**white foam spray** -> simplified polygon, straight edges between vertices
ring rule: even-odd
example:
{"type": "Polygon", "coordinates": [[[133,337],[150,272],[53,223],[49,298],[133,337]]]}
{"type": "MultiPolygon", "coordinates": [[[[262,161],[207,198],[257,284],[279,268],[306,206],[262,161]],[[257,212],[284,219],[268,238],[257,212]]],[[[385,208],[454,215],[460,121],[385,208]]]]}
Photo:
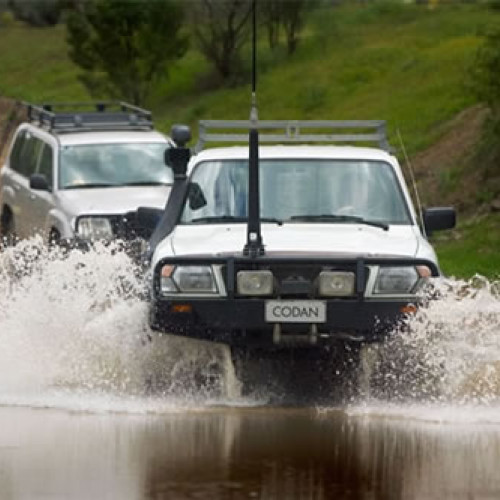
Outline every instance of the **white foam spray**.
{"type": "MultiPolygon", "coordinates": [[[[265,401],[241,400],[237,381],[227,348],[223,346],[153,333],[148,328],[143,272],[138,269],[118,245],[98,245],[89,252],[48,250],[39,238],[20,243],[0,254],[0,404],[13,404],[66,407],[90,410],[149,412],[190,408],[216,404],[258,404],[265,401]]],[[[429,418],[448,418],[457,406],[484,409],[498,408],[500,401],[500,283],[477,277],[469,281],[445,280],[436,285],[433,299],[382,345],[364,350],[360,380],[363,396],[359,411],[393,408],[394,413],[413,407],[418,414],[423,405],[439,405],[441,414],[432,416],[424,411],[429,418]]],[[[485,419],[490,421],[491,411],[485,419]]]]}
{"type": "Polygon", "coordinates": [[[103,409],[128,410],[132,404],[134,410],[152,411],[159,406],[175,407],[223,400],[237,395],[238,387],[227,350],[221,346],[167,336],[161,337],[149,331],[147,324],[147,304],[144,299],[145,291],[142,274],[118,245],[96,245],[92,251],[83,252],[76,250],[69,252],[45,247],[39,238],[22,242],[0,255],[0,403],[90,407],[94,404],[103,409]]]}
{"type": "Polygon", "coordinates": [[[482,411],[480,418],[487,422],[500,422],[500,416],[497,411],[500,404],[500,281],[489,281],[479,275],[467,281],[442,279],[433,289],[425,307],[423,307],[382,344],[365,348],[363,353],[360,380],[363,393],[363,403],[376,412],[385,411],[400,415],[402,407],[420,418],[424,415],[432,420],[447,420],[459,418],[464,421],[479,417],[478,408],[482,411]]]}

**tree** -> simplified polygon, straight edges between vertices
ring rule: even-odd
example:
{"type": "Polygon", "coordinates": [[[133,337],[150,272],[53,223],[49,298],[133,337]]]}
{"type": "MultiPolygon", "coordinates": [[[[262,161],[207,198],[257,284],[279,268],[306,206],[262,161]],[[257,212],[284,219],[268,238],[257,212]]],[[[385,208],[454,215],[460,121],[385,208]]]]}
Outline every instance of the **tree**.
{"type": "Polygon", "coordinates": [[[280,28],[283,28],[285,33],[288,53],[291,54],[296,51],[300,32],[304,24],[305,16],[308,9],[312,8],[314,0],[266,0],[261,7],[263,22],[267,30],[269,46],[273,50],[278,44],[280,28]]]}
{"type": "MultiPolygon", "coordinates": [[[[490,111],[489,118],[485,123],[480,146],[478,150],[476,165],[482,172],[483,180],[496,179],[497,185],[497,197],[500,189],[500,141],[500,80],[498,76],[500,72],[500,26],[486,35],[485,40],[478,50],[475,63],[472,69],[472,75],[473,89],[480,100],[487,104],[490,111]]],[[[494,190],[491,183],[489,189],[494,190]]]]}
{"type": "Polygon", "coordinates": [[[56,25],[59,21],[62,10],[62,3],[58,0],[33,0],[29,1],[23,0],[9,0],[3,3],[8,6],[15,18],[27,23],[32,26],[38,27],[51,26],[56,25]]]}
{"type": "Polygon", "coordinates": [[[500,124],[500,80],[498,76],[500,73],[500,27],[486,35],[485,40],[478,51],[472,73],[474,89],[478,97],[488,105],[492,112],[492,118],[500,124]]]}
{"type": "Polygon", "coordinates": [[[299,35],[304,23],[306,11],[312,6],[312,0],[287,0],[282,3],[282,23],[286,36],[288,53],[291,54],[296,50],[299,38],[299,35]]]}
{"type": "Polygon", "coordinates": [[[281,5],[282,1],[278,0],[269,0],[262,3],[261,9],[261,16],[264,25],[267,31],[268,43],[270,48],[274,50],[277,46],[279,41],[279,33],[281,21],[281,5]]]}
{"type": "Polygon", "coordinates": [[[200,50],[209,61],[213,63],[218,74],[226,81],[238,74],[241,68],[240,51],[248,36],[250,25],[249,21],[252,9],[252,0],[200,0],[189,5],[192,10],[194,33],[199,46],[200,50]]]}
{"type": "Polygon", "coordinates": [[[157,78],[168,75],[170,63],[184,55],[188,45],[187,37],[182,33],[183,11],[181,4],[175,0],[160,0],[152,1],[95,0],[75,3],[74,9],[67,16],[67,40],[70,47],[69,56],[84,71],[79,77],[92,95],[105,95],[126,99],[138,105],[144,104],[157,78]]]}

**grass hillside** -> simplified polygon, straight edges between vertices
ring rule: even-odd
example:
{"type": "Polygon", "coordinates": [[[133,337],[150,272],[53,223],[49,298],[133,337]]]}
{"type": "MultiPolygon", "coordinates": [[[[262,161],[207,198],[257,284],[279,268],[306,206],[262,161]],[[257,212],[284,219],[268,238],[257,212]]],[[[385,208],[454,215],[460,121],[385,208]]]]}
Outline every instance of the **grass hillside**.
{"type": "MultiPolygon", "coordinates": [[[[444,270],[452,275],[467,276],[476,272],[494,276],[500,274],[500,228],[498,212],[489,213],[490,202],[500,195],[500,181],[493,179],[486,186],[473,161],[486,111],[476,102],[469,77],[476,51],[489,27],[500,22],[500,11],[493,11],[480,4],[439,5],[435,8],[397,3],[378,2],[368,5],[355,5],[322,9],[312,13],[304,30],[297,52],[289,58],[282,47],[270,52],[263,36],[258,48],[258,99],[260,119],[385,119],[388,124],[390,139],[399,157],[403,159],[400,136],[414,165],[421,196],[425,205],[452,203],[458,206],[464,224],[437,243],[444,270]],[[475,245],[481,245],[481,252],[475,252],[475,245]]],[[[0,95],[39,102],[44,100],[61,101],[89,99],[78,79],[78,69],[68,60],[64,27],[36,29],[13,23],[0,27],[0,95]]],[[[249,84],[228,88],[215,86],[209,66],[193,47],[170,71],[170,78],[159,83],[147,106],[153,110],[158,127],[167,132],[173,122],[191,123],[196,134],[196,123],[200,118],[225,119],[247,119],[249,112],[249,84]]],[[[247,68],[250,59],[248,50],[245,54],[247,68]]]]}

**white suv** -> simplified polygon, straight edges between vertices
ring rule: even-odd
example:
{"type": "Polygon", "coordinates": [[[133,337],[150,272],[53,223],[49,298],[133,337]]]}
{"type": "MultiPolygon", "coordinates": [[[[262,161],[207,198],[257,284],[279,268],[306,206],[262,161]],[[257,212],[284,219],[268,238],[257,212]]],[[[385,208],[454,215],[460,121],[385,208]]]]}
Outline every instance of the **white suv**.
{"type": "MultiPolygon", "coordinates": [[[[288,356],[316,358],[340,343],[359,343],[381,340],[387,332],[419,303],[418,291],[429,278],[440,274],[436,255],[426,235],[435,230],[454,227],[456,214],[452,208],[426,209],[420,214],[415,210],[398,161],[387,145],[384,122],[303,122],[259,121],[255,125],[261,133],[260,141],[290,143],[376,141],[379,147],[298,144],[262,146],[258,150],[257,168],[252,169],[248,146],[225,147],[203,150],[192,156],[183,174],[182,158],[187,159],[186,148],[172,148],[170,152],[176,179],[166,210],[150,241],[151,304],[150,325],[156,330],[228,344],[247,359],[258,351],[258,370],[264,353],[272,353],[270,357],[288,356]],[[315,133],[301,133],[306,128],[315,129],[315,133]],[[320,127],[328,129],[327,133],[317,133],[320,127]],[[366,128],[376,128],[375,132],[367,133],[366,128]]],[[[209,122],[202,123],[201,141],[241,141],[246,135],[228,133],[229,128],[251,128],[251,122],[209,122]],[[227,130],[221,134],[208,133],[210,126],[227,130]]],[[[152,211],[143,210],[138,219],[153,222],[152,211]]]]}
{"type": "Polygon", "coordinates": [[[0,175],[0,230],[4,237],[28,238],[38,233],[47,241],[68,240],[86,241],[103,238],[133,238],[140,235],[132,221],[123,221],[127,213],[132,212],[142,205],[165,207],[174,177],[164,162],[164,153],[173,143],[169,138],[154,130],[150,112],[126,103],[98,103],[94,105],[69,104],[36,106],[25,104],[28,119],[16,130],[0,175]]]}

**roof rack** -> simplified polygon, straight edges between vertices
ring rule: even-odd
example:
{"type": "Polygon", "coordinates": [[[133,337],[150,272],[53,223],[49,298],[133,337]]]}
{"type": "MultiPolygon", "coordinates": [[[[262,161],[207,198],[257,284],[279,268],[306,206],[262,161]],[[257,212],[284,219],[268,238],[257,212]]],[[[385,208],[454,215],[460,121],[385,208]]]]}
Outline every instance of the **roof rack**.
{"type": "Polygon", "coordinates": [[[37,123],[41,126],[47,127],[50,131],[67,132],[98,130],[137,130],[153,128],[152,113],[149,111],[125,102],[117,101],[110,102],[80,103],[46,103],[37,105],[25,102],[21,103],[27,108],[28,121],[37,123]]]}
{"type": "MultiPolygon", "coordinates": [[[[321,120],[259,120],[256,125],[259,130],[259,142],[264,143],[343,143],[362,142],[377,143],[380,148],[388,152],[392,150],[388,142],[386,131],[386,122],[382,120],[350,120],[343,121],[321,120]],[[302,129],[309,129],[310,133],[303,133],[302,129]]],[[[197,153],[202,150],[205,144],[209,142],[248,142],[248,130],[252,123],[248,120],[200,120],[199,125],[199,139],[193,150],[197,153]],[[223,130],[217,133],[209,132],[209,129],[223,130]],[[227,131],[241,129],[240,133],[227,131]]]]}

